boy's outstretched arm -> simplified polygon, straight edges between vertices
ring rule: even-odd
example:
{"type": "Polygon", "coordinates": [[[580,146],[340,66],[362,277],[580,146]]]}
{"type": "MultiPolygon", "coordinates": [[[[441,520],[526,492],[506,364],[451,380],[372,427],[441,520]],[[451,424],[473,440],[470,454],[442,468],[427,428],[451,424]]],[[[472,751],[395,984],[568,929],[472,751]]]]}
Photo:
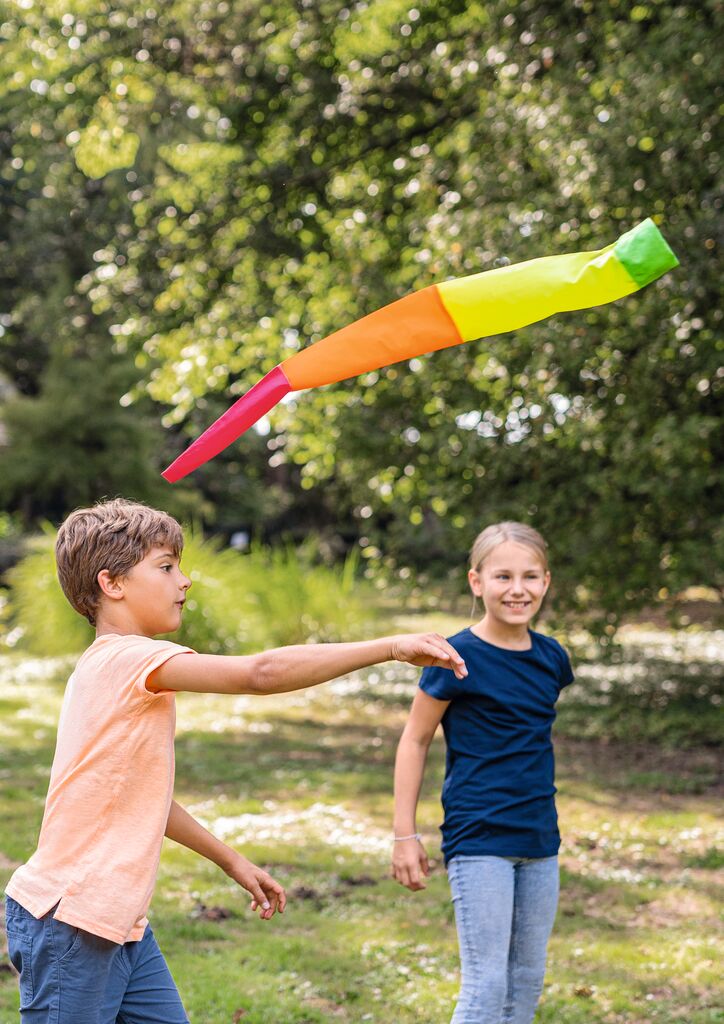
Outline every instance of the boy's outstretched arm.
{"type": "Polygon", "coordinates": [[[286,895],[283,887],[266,872],[213,836],[180,805],[173,800],[165,832],[166,837],[178,842],[216,864],[252,895],[251,910],[259,909],[261,918],[270,919],[276,911],[282,913],[286,905],[286,895]]]}
{"type": "Polygon", "coordinates": [[[296,645],[274,649],[256,655],[237,656],[186,654],[170,658],[150,676],[146,683],[147,688],[154,692],[165,689],[186,691],[260,695],[288,692],[316,685],[359,669],[390,660],[395,660],[419,666],[437,666],[453,670],[458,679],[468,675],[463,659],[443,636],[433,633],[405,634],[364,642],[296,645]]]}

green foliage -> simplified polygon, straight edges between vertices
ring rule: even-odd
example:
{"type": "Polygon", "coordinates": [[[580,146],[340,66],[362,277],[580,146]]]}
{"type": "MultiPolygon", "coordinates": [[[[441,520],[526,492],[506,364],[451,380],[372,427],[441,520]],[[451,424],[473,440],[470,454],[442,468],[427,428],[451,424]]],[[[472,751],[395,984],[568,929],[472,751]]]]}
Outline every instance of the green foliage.
{"type": "Polygon", "coordinates": [[[0,541],[16,538],[20,536],[21,532],[20,525],[17,518],[6,512],[0,512],[0,541]]]}
{"type": "MultiPolygon", "coordinates": [[[[274,550],[258,547],[246,556],[190,532],[185,543],[183,564],[193,583],[185,608],[182,627],[173,638],[204,653],[240,653],[297,643],[358,639],[373,629],[377,616],[371,585],[356,579],[357,559],[352,555],[341,565],[328,566],[320,562],[309,547],[296,550],[289,545],[274,550]]],[[[53,530],[31,541],[29,553],[8,573],[10,586],[7,602],[0,605],[0,619],[13,645],[34,654],[59,655],[77,653],[91,642],[95,632],[69,605],[60,588],[55,571],[53,530]]]]}
{"type": "Polygon", "coordinates": [[[153,503],[161,501],[167,492],[157,474],[152,432],[144,410],[123,408],[117,398],[133,380],[126,360],[110,354],[101,357],[78,351],[75,358],[53,356],[43,374],[40,396],[18,396],[7,402],[2,415],[12,438],[12,444],[3,456],[3,470],[0,476],[0,503],[22,510],[28,522],[46,514],[59,521],[72,508],[92,504],[101,497],[123,494],[153,503]]]}
{"type": "MultiPolygon", "coordinates": [[[[471,344],[301,396],[270,415],[270,435],[246,439],[193,481],[209,499],[202,512],[208,519],[237,504],[240,480],[254,528],[281,532],[287,512],[298,530],[322,525],[386,557],[389,572],[407,566],[436,580],[464,562],[466,548],[482,524],[503,517],[531,520],[550,537],[561,607],[597,612],[597,630],[613,629],[621,613],[698,583],[722,586],[714,573],[722,545],[715,403],[722,344],[716,260],[721,232],[716,126],[723,98],[715,41],[722,34],[721,8],[714,0],[637,4],[435,0],[415,8],[395,0],[222,4],[176,0],[158,8],[117,0],[107,10],[76,0],[62,5],[12,5],[2,23],[4,80],[0,85],[0,170],[7,186],[8,217],[0,220],[0,255],[8,294],[0,367],[39,413],[54,414],[39,396],[52,387],[45,370],[52,360],[61,381],[85,344],[102,365],[112,351],[127,367],[129,381],[108,386],[108,402],[156,400],[166,414],[147,459],[154,467],[207,424],[217,409],[286,355],[416,287],[534,256],[602,246],[648,214],[660,224],[681,261],[681,269],[615,306],[562,316],[508,336],[471,344]],[[268,507],[270,490],[283,497],[281,517],[268,507]]],[[[41,463],[26,478],[32,520],[46,508],[41,463]]],[[[10,415],[11,450],[22,444],[24,423],[10,415]]],[[[80,466],[91,440],[82,434],[71,445],[80,466]]],[[[90,396],[98,378],[86,372],[77,393],[90,396]]],[[[22,501],[17,487],[2,497],[11,508],[22,501]]]]}
{"type": "Polygon", "coordinates": [[[321,642],[360,638],[372,628],[377,618],[371,586],[356,577],[357,559],[350,555],[342,565],[328,566],[316,560],[310,548],[295,549],[288,545],[274,549],[259,547],[244,555],[230,549],[224,549],[214,540],[202,540],[192,534],[185,543],[183,567],[194,582],[186,603],[179,641],[208,653],[238,653],[310,641],[321,642]]]}
{"type": "Polygon", "coordinates": [[[64,596],[57,578],[54,557],[55,533],[49,527],[44,534],[28,542],[29,551],[8,573],[10,588],[8,600],[10,635],[13,644],[32,654],[54,656],[78,653],[92,641],[95,633],[88,622],[73,609],[64,596]]]}

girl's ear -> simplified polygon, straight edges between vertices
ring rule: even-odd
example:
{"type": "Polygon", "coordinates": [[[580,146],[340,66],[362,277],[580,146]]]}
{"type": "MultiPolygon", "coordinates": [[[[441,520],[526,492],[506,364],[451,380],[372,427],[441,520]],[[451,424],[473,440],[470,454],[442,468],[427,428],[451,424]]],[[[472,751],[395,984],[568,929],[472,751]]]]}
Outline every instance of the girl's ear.
{"type": "Polygon", "coordinates": [[[122,578],[118,577],[113,577],[108,570],[104,569],[97,574],[96,579],[101,591],[104,596],[112,600],[120,600],[123,596],[123,591],[122,578]]]}
{"type": "Polygon", "coordinates": [[[479,572],[472,569],[468,571],[468,580],[471,591],[475,597],[482,597],[482,584],[479,577],[479,572]]]}

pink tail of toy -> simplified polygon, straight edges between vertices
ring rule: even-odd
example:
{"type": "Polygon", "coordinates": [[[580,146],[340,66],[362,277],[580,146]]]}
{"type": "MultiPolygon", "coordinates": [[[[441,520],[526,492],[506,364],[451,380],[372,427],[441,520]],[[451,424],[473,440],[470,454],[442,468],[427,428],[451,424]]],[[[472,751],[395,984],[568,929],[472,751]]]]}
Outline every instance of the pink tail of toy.
{"type": "Polygon", "coordinates": [[[277,366],[240,398],[181,454],[161,475],[169,482],[174,484],[222,451],[278,403],[292,388],[281,367],[277,366]]]}

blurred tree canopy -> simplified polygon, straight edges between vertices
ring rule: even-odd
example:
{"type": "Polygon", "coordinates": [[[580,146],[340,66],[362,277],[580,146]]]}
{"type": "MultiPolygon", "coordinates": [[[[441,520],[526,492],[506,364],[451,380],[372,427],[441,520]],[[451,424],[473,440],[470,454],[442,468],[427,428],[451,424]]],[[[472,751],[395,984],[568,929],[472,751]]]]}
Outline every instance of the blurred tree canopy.
{"type": "Polygon", "coordinates": [[[147,1],[5,0],[0,5],[3,64],[0,86],[0,157],[4,214],[0,228],[0,370],[6,382],[0,500],[7,509],[57,517],[78,501],[118,491],[200,511],[222,528],[240,521],[273,530],[330,527],[374,562],[439,578],[461,567],[477,530],[500,517],[530,520],[550,538],[561,601],[574,608],[594,606],[609,618],[693,583],[716,585],[714,547],[722,548],[716,396],[721,339],[717,258],[722,235],[718,125],[723,93],[716,50],[724,26],[719,3],[513,0],[401,0],[147,1]],[[293,351],[417,287],[536,256],[603,246],[649,214],[660,224],[683,265],[655,285],[613,306],[562,316],[505,336],[473,343],[295,397],[225,455],[173,490],[156,473],[235,396],[293,351]]]}

